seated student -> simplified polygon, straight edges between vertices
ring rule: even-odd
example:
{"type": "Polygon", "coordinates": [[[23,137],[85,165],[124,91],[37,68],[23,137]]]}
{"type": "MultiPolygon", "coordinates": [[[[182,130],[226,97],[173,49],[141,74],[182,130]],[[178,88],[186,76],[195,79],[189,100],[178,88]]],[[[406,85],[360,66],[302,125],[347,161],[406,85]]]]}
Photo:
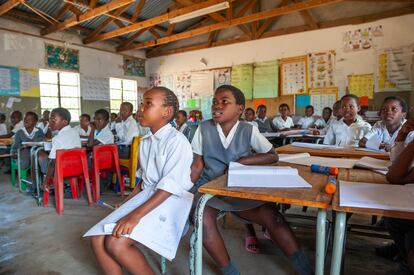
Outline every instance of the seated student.
{"type": "Polygon", "coordinates": [[[176,115],[175,117],[175,121],[177,126],[177,130],[184,134],[189,141],[191,142],[190,138],[191,134],[191,130],[189,126],[187,124],[187,115],[186,111],[182,110],[179,110],[176,115]]]}
{"type": "Polygon", "coordinates": [[[329,127],[333,124],[337,122],[342,118],[341,107],[341,101],[339,100],[335,102],[332,109],[332,115],[328,122],[327,126],[324,128],[315,130],[314,129],[312,133],[315,135],[324,135],[326,134],[329,127]]]}
{"type": "Polygon", "coordinates": [[[256,115],[256,121],[258,125],[258,128],[261,133],[266,132],[273,132],[273,131],[270,119],[269,120],[266,116],[267,109],[265,105],[259,105],[257,109],[256,115]]]}
{"type": "Polygon", "coordinates": [[[47,191],[49,187],[49,181],[53,176],[55,167],[56,151],[60,149],[66,149],[81,148],[81,144],[80,137],[78,131],[70,126],[71,117],[70,113],[67,109],[63,108],[56,108],[52,110],[50,118],[49,126],[52,131],[58,131],[56,136],[53,137],[52,142],[52,146],[48,156],[44,153],[39,154],[39,164],[41,168],[41,172],[46,175],[44,179],[44,186],[47,191]]]}
{"type": "Polygon", "coordinates": [[[94,145],[100,145],[113,144],[114,142],[114,136],[109,127],[109,112],[104,109],[97,109],[99,110],[95,111],[94,122],[92,125],[90,134],[88,138],[88,147],[92,147],[94,145]]]}
{"type": "MultiPolygon", "coordinates": [[[[100,267],[105,274],[123,274],[123,267],[131,274],[155,274],[139,248],[135,246],[136,242],[121,235],[130,233],[143,217],[166,200],[170,195],[180,196],[191,188],[190,170],[192,159],[191,147],[184,135],[172,127],[169,122],[174,118],[179,106],[177,97],[172,91],[164,87],[155,87],[145,92],[143,102],[139,110],[138,119],[142,126],[150,128],[150,133],[140,141],[139,159],[143,172],[142,190],[148,189],[154,190],[146,202],[118,221],[112,235],[91,237],[91,245],[100,267]]],[[[141,187],[138,185],[126,200],[131,198],[141,191],[141,187]]],[[[180,211],[179,208],[172,211],[180,211]]]]}
{"type": "Polygon", "coordinates": [[[0,138],[9,138],[14,136],[18,130],[19,130],[24,127],[24,124],[22,119],[23,117],[22,113],[19,111],[13,111],[11,115],[10,116],[11,128],[11,132],[8,133],[3,135],[0,135],[0,138]]]}
{"type": "Polygon", "coordinates": [[[130,146],[132,143],[134,137],[139,135],[137,124],[135,120],[132,115],[133,111],[133,105],[129,102],[123,102],[120,106],[120,114],[121,122],[116,124],[116,131],[118,139],[117,146],[118,144],[118,149],[119,157],[123,159],[128,159],[130,154],[130,146]]]}
{"type": "Polygon", "coordinates": [[[80,123],[79,125],[74,127],[78,132],[81,138],[88,138],[91,132],[91,129],[90,124],[91,118],[89,114],[82,114],[79,118],[80,123]]]}
{"type": "MultiPolygon", "coordinates": [[[[13,143],[11,147],[11,154],[17,154],[17,150],[21,148],[23,142],[39,142],[44,140],[44,135],[43,131],[35,126],[38,120],[38,115],[35,113],[30,111],[25,114],[24,121],[24,127],[17,131],[14,137],[13,143]]],[[[26,148],[21,150],[20,155],[20,168],[25,169],[29,167],[30,163],[30,148],[26,148]]]]}
{"type": "Polygon", "coordinates": [[[1,113],[0,116],[0,135],[6,135],[8,132],[6,124],[5,125],[6,118],[5,114],[1,113]]]}
{"type": "Polygon", "coordinates": [[[118,119],[118,115],[115,113],[111,113],[110,118],[109,126],[111,131],[114,132],[116,131],[116,124],[118,119]]]}
{"type": "Polygon", "coordinates": [[[289,130],[294,127],[294,124],[292,118],[288,115],[290,115],[290,109],[288,105],[284,103],[279,106],[279,110],[280,116],[275,117],[272,122],[273,122],[273,124],[277,130],[278,131],[285,131],[289,130]]]}
{"type": "Polygon", "coordinates": [[[308,105],[305,109],[305,116],[301,117],[298,122],[297,124],[298,128],[303,129],[307,129],[311,127],[315,122],[316,119],[314,115],[314,109],[312,105],[308,105]]]}
{"type": "Polygon", "coordinates": [[[42,119],[37,123],[36,127],[42,130],[45,135],[46,135],[49,129],[49,121],[50,111],[46,110],[45,110],[42,115],[42,119]]]}
{"type": "Polygon", "coordinates": [[[251,108],[246,108],[244,112],[244,117],[246,122],[258,128],[258,124],[255,120],[255,111],[251,108]]]}
{"type": "Polygon", "coordinates": [[[329,107],[325,107],[322,112],[322,117],[318,118],[312,126],[316,127],[318,129],[322,129],[328,127],[332,120],[336,119],[332,117],[332,109],[329,107]]]}
{"type": "Polygon", "coordinates": [[[359,142],[359,147],[365,147],[368,140],[375,135],[378,136],[381,141],[380,149],[385,149],[386,151],[390,151],[393,144],[394,144],[399,132],[403,125],[406,121],[405,118],[407,110],[407,104],[404,99],[396,96],[391,96],[384,99],[381,109],[381,121],[376,122],[369,133],[362,138],[359,142]]]}
{"type": "Polygon", "coordinates": [[[324,139],[324,144],[328,144],[340,146],[357,146],[360,139],[364,137],[371,129],[371,125],[367,122],[363,121],[361,117],[357,115],[360,107],[359,102],[359,98],[353,94],[344,95],[341,99],[341,110],[342,118],[337,122],[332,124],[328,129],[326,135],[324,139]]]}
{"type": "MultiPolygon", "coordinates": [[[[194,157],[191,174],[191,181],[196,183],[192,190],[194,192],[205,183],[224,174],[230,162],[235,161],[246,165],[274,163],[279,159],[271,144],[264,136],[259,133],[258,129],[247,123],[239,120],[245,106],[244,94],[236,87],[229,85],[224,85],[217,88],[214,95],[212,107],[213,119],[205,121],[199,125],[192,142],[194,157]],[[253,149],[257,154],[251,154],[253,149]]],[[[231,261],[222,237],[217,227],[216,216],[221,211],[231,211],[244,220],[259,224],[266,228],[271,238],[289,259],[294,269],[300,274],[311,274],[312,270],[303,251],[300,247],[291,229],[282,216],[272,204],[260,201],[223,197],[219,196],[210,200],[204,210],[203,241],[204,246],[220,268],[222,274],[240,274],[233,262],[231,261]]]]}

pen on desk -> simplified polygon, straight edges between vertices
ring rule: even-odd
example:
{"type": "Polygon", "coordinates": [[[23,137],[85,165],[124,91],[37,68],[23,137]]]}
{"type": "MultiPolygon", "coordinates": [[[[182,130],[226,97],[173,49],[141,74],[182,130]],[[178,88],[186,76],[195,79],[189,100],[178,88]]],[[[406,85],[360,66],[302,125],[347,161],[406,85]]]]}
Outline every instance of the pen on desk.
{"type": "Polygon", "coordinates": [[[98,204],[109,208],[113,210],[116,209],[115,206],[105,203],[103,200],[98,200],[97,203],[98,204]]]}

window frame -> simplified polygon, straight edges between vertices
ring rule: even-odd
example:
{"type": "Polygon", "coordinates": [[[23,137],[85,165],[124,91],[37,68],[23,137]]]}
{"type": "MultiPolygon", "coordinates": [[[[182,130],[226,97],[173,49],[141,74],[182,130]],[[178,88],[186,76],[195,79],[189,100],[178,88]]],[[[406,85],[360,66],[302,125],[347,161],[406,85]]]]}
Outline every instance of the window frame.
{"type": "Polygon", "coordinates": [[[139,101],[138,92],[138,84],[136,80],[130,79],[125,79],[114,77],[109,78],[110,83],[110,112],[113,113],[119,113],[120,109],[120,104],[116,107],[118,108],[113,108],[112,103],[113,100],[119,101],[119,99],[121,103],[126,101],[132,103],[134,108],[133,111],[135,113],[139,107],[139,104],[138,99],[139,101]],[[134,83],[134,90],[125,89],[124,81],[133,81],[134,83]],[[122,83],[121,84],[120,90],[119,88],[114,88],[111,86],[112,80],[118,80],[122,83]],[[121,99],[116,98],[116,99],[112,98],[112,90],[116,90],[121,92],[121,99]],[[130,93],[134,93],[135,97],[135,102],[131,102],[131,99],[125,98],[125,92],[130,93]]]}

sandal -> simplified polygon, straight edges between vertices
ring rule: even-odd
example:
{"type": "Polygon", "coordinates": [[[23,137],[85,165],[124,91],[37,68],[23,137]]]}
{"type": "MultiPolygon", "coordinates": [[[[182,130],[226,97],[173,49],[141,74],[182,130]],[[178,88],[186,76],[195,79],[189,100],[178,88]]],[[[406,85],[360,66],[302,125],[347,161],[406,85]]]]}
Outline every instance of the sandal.
{"type": "Polygon", "coordinates": [[[254,236],[246,236],[245,239],[245,249],[249,252],[256,254],[258,254],[260,253],[260,249],[258,247],[258,241],[256,237],[254,236]]]}

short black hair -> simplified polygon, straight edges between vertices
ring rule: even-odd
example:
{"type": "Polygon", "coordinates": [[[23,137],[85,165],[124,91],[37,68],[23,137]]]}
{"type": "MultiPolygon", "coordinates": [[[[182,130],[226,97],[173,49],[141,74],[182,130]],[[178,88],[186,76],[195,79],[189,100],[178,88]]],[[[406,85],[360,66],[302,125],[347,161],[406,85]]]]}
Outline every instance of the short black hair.
{"type": "Polygon", "coordinates": [[[111,115],[118,116],[118,114],[113,112],[109,115],[113,116],[111,115]]]}
{"type": "Polygon", "coordinates": [[[257,107],[257,111],[260,109],[265,108],[263,109],[267,109],[266,105],[262,105],[264,104],[260,105],[257,107]]]}
{"type": "Polygon", "coordinates": [[[121,106],[123,105],[128,107],[131,112],[133,112],[133,104],[129,102],[123,102],[122,101],[121,106]]]}
{"type": "Polygon", "coordinates": [[[25,117],[28,116],[34,116],[32,117],[36,120],[34,121],[38,121],[38,116],[35,112],[31,111],[29,111],[25,113],[25,117]]]}
{"type": "Polygon", "coordinates": [[[54,113],[56,114],[68,122],[68,124],[69,124],[71,120],[71,116],[70,112],[66,109],[61,107],[57,108],[56,108],[52,110],[51,114],[54,113]]]}
{"type": "Polygon", "coordinates": [[[311,105],[307,105],[305,109],[311,108],[312,110],[313,111],[314,111],[314,107],[311,105]]]}
{"type": "Polygon", "coordinates": [[[17,116],[20,120],[24,117],[23,116],[22,112],[21,112],[17,110],[15,111],[13,111],[10,116],[17,116]]]}
{"type": "Polygon", "coordinates": [[[247,108],[246,107],[245,112],[249,111],[253,112],[254,115],[255,111],[251,108],[249,108],[251,107],[247,108]]]}
{"type": "Polygon", "coordinates": [[[91,119],[91,118],[89,114],[83,113],[85,114],[81,114],[80,118],[85,117],[89,122],[91,119]]]}
{"type": "Polygon", "coordinates": [[[290,108],[288,104],[284,103],[283,103],[279,105],[279,109],[280,109],[284,107],[286,107],[289,111],[290,109],[290,108]]]}
{"type": "Polygon", "coordinates": [[[408,108],[407,102],[402,98],[398,96],[390,96],[385,98],[382,104],[383,105],[388,101],[398,101],[400,105],[402,108],[402,112],[407,112],[408,108]]]}
{"type": "Polygon", "coordinates": [[[215,93],[226,90],[230,91],[235,98],[237,106],[238,105],[242,105],[244,108],[245,106],[245,97],[242,91],[238,88],[234,86],[230,85],[221,85],[216,89],[215,93]]]}
{"type": "Polygon", "coordinates": [[[169,118],[169,122],[171,122],[175,117],[179,109],[179,102],[177,97],[172,90],[162,86],[156,86],[158,87],[154,87],[150,90],[156,90],[160,91],[164,93],[164,106],[168,106],[173,108],[173,113],[171,117],[169,118]]]}
{"type": "Polygon", "coordinates": [[[95,116],[100,115],[102,115],[105,120],[109,120],[109,112],[107,110],[103,109],[99,109],[95,111],[95,116]]]}
{"type": "Polygon", "coordinates": [[[342,95],[341,101],[340,99],[342,105],[342,101],[347,98],[350,98],[355,100],[357,104],[357,106],[361,106],[360,105],[359,97],[353,94],[347,94],[343,96],[342,95]]]}
{"type": "Polygon", "coordinates": [[[0,120],[6,120],[6,115],[3,113],[1,113],[0,116],[0,120]]]}
{"type": "Polygon", "coordinates": [[[328,110],[329,110],[330,114],[331,113],[333,112],[332,108],[328,107],[324,107],[323,110],[323,111],[328,110]]]}
{"type": "Polygon", "coordinates": [[[187,112],[184,110],[180,110],[176,113],[180,113],[185,117],[187,117],[187,112]]]}
{"type": "Polygon", "coordinates": [[[43,114],[46,113],[50,113],[50,111],[49,110],[45,110],[44,109],[43,114]]]}

